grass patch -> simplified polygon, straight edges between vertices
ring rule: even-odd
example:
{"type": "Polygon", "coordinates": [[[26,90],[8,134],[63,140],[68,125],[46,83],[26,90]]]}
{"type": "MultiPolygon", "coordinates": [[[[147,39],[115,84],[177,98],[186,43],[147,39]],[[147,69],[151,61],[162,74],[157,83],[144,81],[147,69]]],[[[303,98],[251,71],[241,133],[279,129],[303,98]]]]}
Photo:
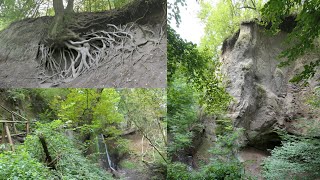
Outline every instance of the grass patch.
{"type": "Polygon", "coordinates": [[[120,165],[121,167],[127,169],[135,169],[137,166],[137,164],[133,162],[126,160],[122,161],[121,160],[120,165]]]}

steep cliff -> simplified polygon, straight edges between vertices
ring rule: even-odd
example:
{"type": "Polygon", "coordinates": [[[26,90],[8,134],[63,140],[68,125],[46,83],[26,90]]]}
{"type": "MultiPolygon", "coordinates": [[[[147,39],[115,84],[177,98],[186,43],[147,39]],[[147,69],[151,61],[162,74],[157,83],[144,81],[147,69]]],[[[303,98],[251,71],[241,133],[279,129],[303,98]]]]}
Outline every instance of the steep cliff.
{"type": "Polygon", "coordinates": [[[265,29],[253,22],[243,22],[240,27],[239,32],[232,37],[226,40],[223,45],[221,59],[223,65],[221,69],[227,80],[227,91],[234,97],[234,101],[230,107],[229,112],[229,117],[233,120],[236,127],[241,127],[245,129],[243,140],[243,144],[255,147],[261,149],[269,149],[280,144],[280,139],[275,130],[282,129],[290,133],[298,134],[303,133],[302,129],[297,128],[296,124],[302,119],[315,119],[319,120],[319,113],[314,110],[306,104],[306,100],[310,97],[315,87],[319,85],[320,74],[316,74],[309,82],[308,86],[290,83],[289,80],[296,74],[302,71],[305,63],[319,59],[320,53],[310,53],[300,58],[288,67],[280,68],[276,65],[280,62],[277,57],[281,51],[282,51],[291,45],[285,43],[287,32],[281,32],[276,35],[266,34],[265,29]]]}

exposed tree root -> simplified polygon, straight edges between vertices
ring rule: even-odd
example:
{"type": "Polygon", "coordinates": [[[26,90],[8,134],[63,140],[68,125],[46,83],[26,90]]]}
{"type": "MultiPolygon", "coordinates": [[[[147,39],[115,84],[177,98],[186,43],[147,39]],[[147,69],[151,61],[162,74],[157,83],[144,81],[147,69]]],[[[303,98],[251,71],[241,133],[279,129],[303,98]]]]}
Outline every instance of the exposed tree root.
{"type": "Polygon", "coordinates": [[[45,44],[39,44],[39,56],[40,66],[43,70],[39,75],[40,83],[58,83],[70,81],[84,73],[98,66],[103,62],[108,62],[114,59],[119,60],[123,63],[125,58],[126,59],[135,57],[135,61],[139,61],[147,52],[140,52],[139,48],[149,43],[155,45],[159,43],[165,31],[160,31],[160,35],[155,35],[155,32],[145,27],[140,26],[135,23],[130,23],[124,26],[116,26],[112,24],[108,24],[104,30],[90,32],[79,36],[80,38],[65,41],[62,46],[57,46],[52,45],[49,47],[45,44]],[[139,30],[142,37],[135,37],[139,32],[139,30]],[[151,39],[156,37],[159,39],[151,39]]]}

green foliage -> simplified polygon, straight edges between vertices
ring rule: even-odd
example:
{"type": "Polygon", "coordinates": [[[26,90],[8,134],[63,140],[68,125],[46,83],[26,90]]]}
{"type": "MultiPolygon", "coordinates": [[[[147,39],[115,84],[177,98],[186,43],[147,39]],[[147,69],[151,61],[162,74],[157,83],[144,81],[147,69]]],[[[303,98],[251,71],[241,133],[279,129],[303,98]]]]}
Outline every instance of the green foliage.
{"type": "Polygon", "coordinates": [[[242,129],[234,129],[234,131],[230,130],[222,135],[218,136],[217,140],[214,146],[210,151],[212,153],[213,157],[210,162],[210,163],[200,168],[200,170],[190,170],[187,165],[179,162],[173,162],[168,165],[168,174],[167,178],[170,180],[176,180],[180,179],[187,180],[199,180],[197,179],[210,180],[215,179],[219,180],[230,179],[230,180],[237,179],[244,179],[245,175],[243,170],[243,166],[235,157],[235,153],[238,149],[237,140],[242,133],[242,129]]]}
{"type": "Polygon", "coordinates": [[[129,3],[130,2],[132,2],[132,0],[114,0],[113,3],[114,3],[114,7],[116,8],[120,8],[129,3]]]}
{"type": "MultiPolygon", "coordinates": [[[[5,93],[5,98],[4,98],[8,103],[12,104],[14,108],[13,111],[17,112],[18,113],[24,113],[20,115],[26,116],[25,115],[25,112],[18,112],[18,110],[22,110],[26,111],[27,110],[31,110],[32,103],[31,105],[30,100],[30,95],[31,93],[29,89],[17,89],[13,88],[11,89],[6,89],[4,95],[5,93]]],[[[10,115],[9,118],[11,118],[11,114],[7,114],[7,112],[4,114],[10,115]]]]}
{"type": "Polygon", "coordinates": [[[78,12],[96,12],[103,11],[116,8],[120,8],[133,1],[134,0],[82,0],[80,1],[75,3],[74,8],[75,11],[78,12]]]}
{"type": "Polygon", "coordinates": [[[123,168],[130,169],[136,169],[136,163],[134,162],[132,162],[128,160],[125,160],[120,162],[120,166],[123,168]]]}
{"type": "Polygon", "coordinates": [[[210,152],[214,155],[213,160],[216,160],[226,162],[233,161],[235,157],[236,153],[239,148],[240,147],[238,142],[237,141],[239,137],[243,134],[243,129],[239,128],[233,128],[231,129],[233,130],[229,129],[222,135],[217,135],[217,139],[215,144],[210,151],[210,152]]]}
{"type": "Polygon", "coordinates": [[[243,179],[244,176],[242,166],[239,161],[231,161],[227,163],[218,161],[218,162],[213,163],[208,165],[204,167],[200,173],[195,175],[195,180],[197,179],[212,180],[212,179],[219,180],[228,180],[243,179]]]}
{"type": "Polygon", "coordinates": [[[314,62],[310,62],[309,64],[304,65],[304,70],[300,73],[296,75],[291,79],[290,78],[290,82],[299,82],[304,80],[305,82],[303,83],[307,84],[306,80],[310,79],[311,78],[315,75],[316,71],[315,67],[319,66],[320,64],[320,59],[319,59],[314,62]]]}
{"type": "Polygon", "coordinates": [[[320,108],[320,86],[317,86],[314,91],[314,95],[309,98],[311,99],[308,99],[307,103],[311,105],[312,107],[316,108],[320,108]]]}
{"type": "Polygon", "coordinates": [[[168,113],[168,131],[173,137],[169,143],[169,147],[168,150],[170,154],[178,153],[178,152],[186,147],[190,146],[192,141],[193,133],[189,131],[193,125],[197,123],[196,106],[196,100],[193,93],[193,89],[184,82],[182,78],[180,79],[176,79],[167,89],[168,101],[167,99],[168,113]]]}
{"type": "Polygon", "coordinates": [[[21,102],[26,100],[27,96],[27,94],[30,92],[26,89],[10,89],[6,91],[8,95],[7,98],[7,100],[10,100],[16,102],[20,102],[21,104],[21,102]]]}
{"type": "Polygon", "coordinates": [[[4,0],[0,1],[0,30],[1,30],[7,26],[12,22],[18,20],[20,20],[27,17],[35,17],[38,15],[39,11],[39,7],[37,3],[37,1],[21,0],[4,0]]]}
{"type": "Polygon", "coordinates": [[[220,65],[218,61],[213,61],[211,56],[208,50],[199,51],[196,46],[196,45],[189,42],[186,42],[180,38],[172,28],[168,27],[168,49],[167,47],[168,55],[168,87],[170,88],[171,84],[175,79],[183,76],[186,77],[185,81],[193,88],[196,93],[199,93],[199,98],[200,104],[206,108],[207,112],[211,113],[218,112],[224,110],[230,102],[231,98],[225,91],[223,86],[221,77],[217,71],[220,65]]]}
{"type": "Polygon", "coordinates": [[[175,162],[177,163],[172,163],[168,164],[167,173],[167,180],[187,180],[192,179],[190,178],[191,174],[187,169],[187,165],[184,164],[179,162],[175,162]]]}
{"type": "Polygon", "coordinates": [[[8,152],[0,153],[0,179],[16,180],[17,179],[35,179],[42,180],[53,179],[53,175],[43,164],[39,162],[34,158],[31,157],[27,151],[23,148],[19,148],[16,152],[8,152]]]}
{"type": "Polygon", "coordinates": [[[198,179],[205,180],[227,180],[244,179],[244,175],[243,171],[242,166],[238,161],[234,161],[226,163],[217,161],[203,167],[198,171],[188,171],[188,169],[187,165],[178,162],[170,164],[168,167],[168,172],[167,179],[170,180],[200,180],[198,179]]]}
{"type": "Polygon", "coordinates": [[[30,89],[16,89],[12,88],[14,89],[6,89],[4,92],[5,97],[6,101],[10,102],[11,103],[19,109],[13,109],[18,113],[26,113],[22,115],[24,116],[28,115],[27,114],[32,116],[35,115],[37,120],[43,122],[48,122],[53,120],[56,118],[56,114],[53,111],[49,105],[51,101],[52,101],[57,97],[64,97],[69,93],[68,89],[59,88],[43,89],[36,89],[38,88],[30,89]],[[17,110],[23,111],[21,112],[17,112],[17,110]]]}
{"type": "MultiPolygon", "coordinates": [[[[55,13],[52,4],[52,0],[0,0],[0,30],[6,28],[10,23],[26,18],[34,18],[42,16],[53,16],[55,13]]],[[[120,8],[134,0],[80,0],[74,2],[74,12],[97,12],[104,11],[116,8],[120,8]]]]}
{"type": "Polygon", "coordinates": [[[197,112],[200,111],[200,107],[206,110],[207,113],[218,113],[224,111],[232,98],[226,93],[221,81],[221,77],[216,73],[219,67],[219,63],[212,60],[212,56],[208,55],[208,51],[199,51],[195,44],[182,40],[176,32],[172,28],[168,27],[168,86],[167,90],[168,98],[168,131],[172,136],[169,143],[168,151],[171,155],[176,153],[191,145],[193,136],[193,128],[202,125],[197,116],[197,112]]]}
{"type": "Polygon", "coordinates": [[[57,88],[39,89],[35,88],[33,89],[29,89],[29,93],[28,96],[30,99],[32,111],[37,115],[36,118],[41,122],[49,122],[57,118],[57,117],[55,113],[52,108],[51,110],[50,103],[57,97],[64,97],[69,93],[68,89],[61,88],[57,88]]]}
{"type": "Polygon", "coordinates": [[[245,20],[251,20],[259,17],[259,10],[261,9],[263,1],[261,0],[256,0],[252,1],[247,0],[241,1],[230,1],[220,0],[216,2],[212,0],[205,0],[201,2],[201,10],[198,16],[202,21],[205,25],[205,35],[201,41],[201,48],[203,49],[208,48],[211,54],[218,60],[220,53],[220,48],[224,40],[229,37],[233,35],[239,28],[240,23],[245,20]]]}
{"type": "Polygon", "coordinates": [[[129,152],[129,140],[120,138],[119,137],[115,143],[116,147],[115,146],[115,151],[117,151],[120,155],[121,157],[121,154],[125,154],[129,152]]]}
{"type": "Polygon", "coordinates": [[[115,89],[70,89],[70,92],[67,96],[65,100],[58,96],[54,99],[51,104],[51,108],[55,110],[57,115],[62,121],[67,122],[73,127],[76,127],[81,130],[84,134],[88,133],[93,132],[97,134],[103,133],[112,136],[116,135],[120,133],[116,125],[122,121],[123,117],[117,110],[118,103],[120,99],[119,95],[115,89]]]}
{"type": "Polygon", "coordinates": [[[228,118],[218,117],[215,122],[216,122],[216,125],[215,134],[219,136],[219,135],[223,135],[231,133],[233,130],[233,124],[232,120],[228,118]]]}
{"type": "Polygon", "coordinates": [[[134,89],[121,89],[119,93],[121,94],[121,99],[119,105],[119,111],[125,116],[126,122],[125,126],[129,129],[135,128],[141,133],[148,138],[151,142],[160,152],[165,158],[166,151],[165,147],[167,142],[166,135],[167,124],[165,119],[166,115],[166,99],[165,89],[148,89],[136,88],[134,89]]]}
{"type": "MultiPolygon", "coordinates": [[[[287,58],[279,64],[281,66],[286,66],[290,64],[294,61],[299,57],[309,52],[319,48],[316,43],[315,39],[319,38],[320,30],[319,32],[320,25],[319,23],[320,11],[318,7],[320,6],[320,1],[305,1],[297,0],[287,1],[269,0],[265,5],[262,10],[262,17],[265,22],[271,22],[271,31],[278,32],[280,27],[279,26],[284,20],[288,16],[293,14],[297,15],[295,19],[297,23],[293,30],[288,37],[287,43],[294,46],[291,46],[280,54],[279,58],[287,58]]],[[[299,74],[294,78],[290,81],[296,82],[307,79],[313,76],[315,71],[315,67],[320,65],[320,59],[305,66],[305,70],[299,74]]]]}
{"type": "Polygon", "coordinates": [[[173,18],[174,18],[175,21],[178,27],[179,27],[179,26],[181,22],[180,10],[180,6],[182,6],[182,7],[187,5],[185,1],[186,0],[176,0],[172,3],[168,1],[167,3],[168,11],[168,23],[169,25],[173,18]]]}
{"type": "Polygon", "coordinates": [[[208,65],[211,59],[211,57],[205,55],[205,53],[200,53],[196,47],[196,45],[190,42],[186,42],[168,25],[168,46],[167,50],[168,54],[168,83],[172,82],[172,79],[175,73],[180,69],[182,73],[187,76],[188,80],[194,79],[199,80],[201,75],[203,78],[203,73],[208,65]]]}
{"type": "MultiPolygon", "coordinates": [[[[298,124],[293,127],[299,129],[301,128],[305,130],[302,136],[289,135],[285,133],[281,136],[284,140],[281,147],[277,147],[271,151],[271,156],[264,160],[263,167],[263,176],[267,179],[316,179],[320,177],[320,142],[319,138],[320,134],[320,127],[318,119],[307,119],[303,118],[298,120],[298,124]]],[[[319,89],[316,89],[315,95],[313,96],[313,100],[308,102],[316,109],[319,109],[319,89]]]]}
{"type": "Polygon", "coordinates": [[[319,168],[320,170],[320,141],[317,139],[304,139],[304,138],[297,141],[291,141],[284,143],[282,147],[277,147],[271,152],[272,156],[268,157],[264,162],[263,167],[263,174],[266,179],[315,179],[320,177],[319,168]]]}
{"type": "Polygon", "coordinates": [[[48,149],[50,154],[52,158],[56,160],[56,171],[53,171],[54,174],[61,179],[112,179],[111,175],[106,172],[85,158],[79,150],[75,148],[75,144],[69,139],[64,135],[61,132],[63,129],[64,124],[60,121],[53,121],[52,123],[46,124],[37,124],[37,129],[34,135],[29,135],[26,139],[25,146],[31,157],[35,158],[39,161],[45,163],[45,155],[41,144],[39,140],[39,136],[44,137],[47,143],[48,149]]]}

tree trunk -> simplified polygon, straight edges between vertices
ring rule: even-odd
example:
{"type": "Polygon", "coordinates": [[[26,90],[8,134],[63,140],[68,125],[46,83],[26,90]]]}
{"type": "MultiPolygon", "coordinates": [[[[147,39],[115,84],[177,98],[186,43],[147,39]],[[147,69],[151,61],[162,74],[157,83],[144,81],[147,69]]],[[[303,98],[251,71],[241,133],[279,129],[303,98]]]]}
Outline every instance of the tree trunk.
{"type": "Polygon", "coordinates": [[[49,36],[51,39],[55,39],[59,33],[59,30],[61,30],[63,22],[64,11],[63,0],[53,0],[53,6],[55,14],[54,23],[53,21],[52,27],[51,27],[49,32],[49,36]]]}
{"type": "Polygon", "coordinates": [[[58,36],[61,31],[62,33],[63,28],[64,18],[65,14],[69,14],[73,12],[74,0],[68,0],[68,3],[66,9],[65,9],[63,4],[63,0],[53,0],[53,6],[55,14],[55,16],[53,24],[49,32],[49,37],[52,39],[56,39],[58,36]]]}
{"type": "Polygon", "coordinates": [[[111,10],[112,9],[110,0],[108,0],[109,10],[111,10]]]}
{"type": "Polygon", "coordinates": [[[66,13],[72,13],[73,12],[74,0],[68,0],[68,3],[66,9],[66,13]]]}
{"type": "MultiPolygon", "coordinates": [[[[62,14],[63,16],[64,11],[63,0],[53,0],[53,6],[55,14],[56,17],[62,14]]],[[[68,4],[69,6],[69,3],[68,4]]]]}
{"type": "Polygon", "coordinates": [[[43,148],[46,158],[47,166],[50,168],[55,170],[56,168],[56,163],[53,159],[52,161],[52,158],[49,152],[45,138],[43,135],[39,135],[39,139],[43,148]]]}

